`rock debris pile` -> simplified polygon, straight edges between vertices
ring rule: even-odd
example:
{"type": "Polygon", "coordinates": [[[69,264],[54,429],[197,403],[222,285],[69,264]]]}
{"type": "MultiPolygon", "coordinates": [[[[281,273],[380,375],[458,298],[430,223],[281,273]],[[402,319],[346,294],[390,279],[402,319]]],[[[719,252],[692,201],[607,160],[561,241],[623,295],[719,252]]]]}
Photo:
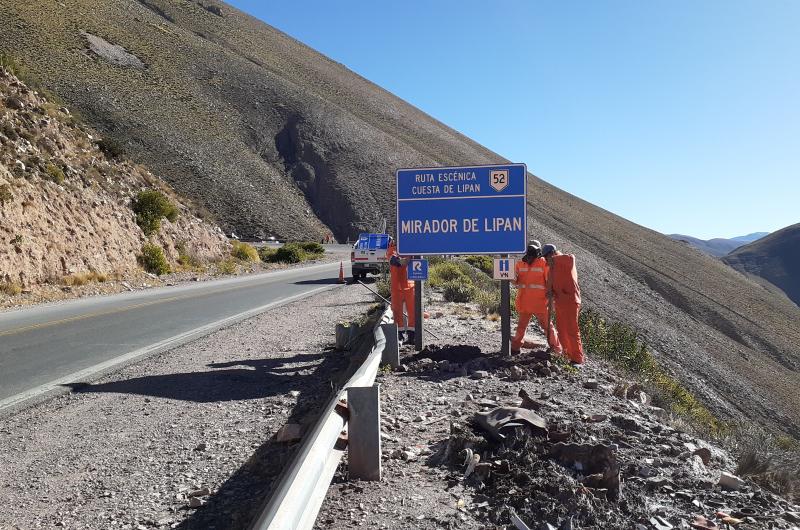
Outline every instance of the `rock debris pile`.
{"type": "MultiPolygon", "coordinates": [[[[542,351],[527,351],[507,359],[487,352],[496,351],[496,335],[480,332],[470,346],[434,344],[417,354],[407,349],[400,371],[381,376],[383,406],[384,481],[360,485],[356,491],[351,484],[334,485],[318,521],[318,528],[346,528],[356,526],[376,528],[436,528],[627,529],[646,530],[740,528],[798,528],[798,506],[734,473],[736,462],[730,453],[685,431],[664,409],[654,406],[642,386],[617,374],[613,369],[593,359],[580,371],[542,351]]],[[[436,327],[436,334],[446,333],[447,326],[436,327]]],[[[346,481],[345,466],[338,479],[346,481]]]]}

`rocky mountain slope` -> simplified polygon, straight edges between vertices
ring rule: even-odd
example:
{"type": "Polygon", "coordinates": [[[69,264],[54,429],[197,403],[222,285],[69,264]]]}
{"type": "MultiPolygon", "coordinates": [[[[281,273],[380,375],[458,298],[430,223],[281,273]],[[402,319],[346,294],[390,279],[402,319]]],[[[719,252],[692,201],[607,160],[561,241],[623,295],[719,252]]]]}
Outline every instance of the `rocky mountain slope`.
{"type": "Polygon", "coordinates": [[[673,239],[684,242],[697,249],[710,255],[717,257],[725,256],[737,248],[767,235],[769,233],[763,232],[759,232],[733,238],[713,238],[708,240],[704,240],[690,236],[679,234],[668,234],[673,239]]]}
{"type": "Polygon", "coordinates": [[[198,219],[188,207],[180,203],[168,187],[141,166],[108,158],[100,151],[92,134],[75,126],[70,112],[35,92],[4,69],[0,67],[0,283],[7,289],[25,289],[45,282],[59,284],[70,278],[91,273],[97,277],[125,277],[138,269],[137,258],[146,239],[131,208],[131,198],[141,190],[154,187],[172,195],[180,213],[174,223],[165,220],[160,231],[151,238],[175,261],[178,257],[177,245],[182,244],[185,251],[204,261],[220,257],[227,247],[227,241],[219,229],[198,219]]]}
{"type": "Polygon", "coordinates": [[[739,248],[723,258],[724,262],[740,271],[763,279],[780,288],[791,300],[800,306],[800,223],[785,228],[755,242],[739,248]]]}
{"type": "MultiPolygon", "coordinates": [[[[329,227],[340,240],[372,225],[380,216],[394,217],[393,172],[399,167],[496,163],[504,159],[336,63],[274,29],[216,0],[75,0],[45,4],[32,0],[0,0],[0,45],[36,71],[51,89],[79,109],[95,127],[121,141],[130,155],[155,169],[180,191],[214,211],[226,230],[235,229],[239,235],[321,236],[329,227]]],[[[577,255],[586,305],[639,329],[666,365],[726,419],[749,417],[800,436],[800,309],[723,264],[659,233],[638,226],[530,176],[530,233],[577,255]]]]}

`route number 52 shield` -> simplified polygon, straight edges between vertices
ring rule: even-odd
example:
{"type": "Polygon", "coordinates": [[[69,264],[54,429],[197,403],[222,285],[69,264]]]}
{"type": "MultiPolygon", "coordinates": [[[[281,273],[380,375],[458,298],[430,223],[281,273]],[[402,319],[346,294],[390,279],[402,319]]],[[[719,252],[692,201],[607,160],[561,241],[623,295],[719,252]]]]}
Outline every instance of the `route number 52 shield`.
{"type": "Polygon", "coordinates": [[[498,192],[502,191],[508,186],[509,180],[509,170],[494,170],[490,172],[490,184],[493,189],[498,192]]]}

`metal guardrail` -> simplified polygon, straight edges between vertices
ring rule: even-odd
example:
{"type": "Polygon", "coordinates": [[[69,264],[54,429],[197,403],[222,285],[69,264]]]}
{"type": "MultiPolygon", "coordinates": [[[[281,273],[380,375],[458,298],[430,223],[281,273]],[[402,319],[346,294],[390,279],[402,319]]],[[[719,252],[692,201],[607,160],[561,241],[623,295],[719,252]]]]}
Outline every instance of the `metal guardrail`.
{"type": "Polygon", "coordinates": [[[392,321],[391,309],[387,308],[373,330],[374,344],[366,359],[341,390],[329,400],[313,429],[306,434],[292,461],[283,473],[277,486],[251,526],[251,530],[304,530],[312,528],[344,451],[334,447],[346,424],[346,419],[334,410],[337,404],[346,394],[346,388],[371,386],[374,382],[381,360],[386,340],[380,324],[392,321]]]}

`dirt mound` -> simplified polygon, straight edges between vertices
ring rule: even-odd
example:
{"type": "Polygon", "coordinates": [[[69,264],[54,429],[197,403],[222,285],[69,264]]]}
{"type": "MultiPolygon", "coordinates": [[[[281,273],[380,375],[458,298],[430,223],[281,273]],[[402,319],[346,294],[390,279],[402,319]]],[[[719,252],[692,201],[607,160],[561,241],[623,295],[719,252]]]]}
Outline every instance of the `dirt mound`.
{"type": "Polygon", "coordinates": [[[219,229],[199,219],[164,183],[140,166],[107,158],[96,145],[97,137],[73,125],[74,119],[66,108],[60,107],[35,92],[0,67],[0,282],[23,289],[46,282],[58,284],[68,277],[91,272],[101,276],[128,276],[137,269],[137,255],[146,239],[131,208],[131,198],[145,188],[157,188],[169,195],[180,211],[174,224],[164,219],[160,232],[153,239],[174,263],[178,258],[178,246],[199,260],[209,260],[221,257],[227,248],[227,241],[219,229]]]}

